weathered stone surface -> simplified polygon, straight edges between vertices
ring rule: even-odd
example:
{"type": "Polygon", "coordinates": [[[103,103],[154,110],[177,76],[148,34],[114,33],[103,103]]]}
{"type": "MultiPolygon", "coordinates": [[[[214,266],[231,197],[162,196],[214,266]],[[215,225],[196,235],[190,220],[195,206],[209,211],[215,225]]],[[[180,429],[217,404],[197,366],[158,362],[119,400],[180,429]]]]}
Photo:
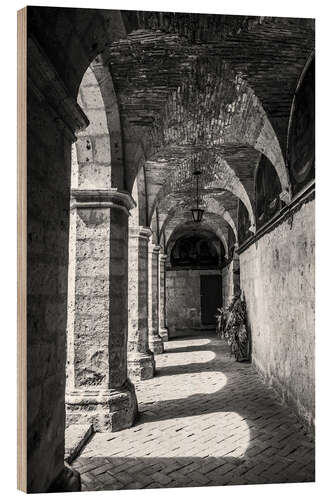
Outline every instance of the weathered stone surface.
{"type": "Polygon", "coordinates": [[[160,252],[159,255],[159,335],[164,343],[165,342],[168,341],[168,329],[166,323],[166,308],[165,285],[165,266],[168,255],[160,252]]]}
{"type": "Polygon", "coordinates": [[[69,190],[70,142],[69,135],[65,135],[60,121],[45,101],[41,102],[36,95],[31,84],[28,88],[28,149],[27,153],[28,169],[27,198],[27,383],[27,422],[26,420],[28,457],[27,464],[27,492],[46,492],[64,467],[64,409],[66,342],[67,274],[68,256],[69,206],[69,190]]]}
{"type": "Polygon", "coordinates": [[[70,464],[79,454],[83,446],[86,444],[93,432],[93,428],[91,424],[85,425],[71,425],[66,428],[65,435],[65,461],[70,464]]]}
{"type": "Polygon", "coordinates": [[[159,334],[159,257],[160,245],[155,245],[150,243],[148,249],[148,288],[149,292],[148,297],[148,327],[149,349],[155,354],[160,354],[164,352],[163,342],[159,334]]]}
{"type": "Polygon", "coordinates": [[[221,269],[211,270],[176,270],[166,269],[166,298],[167,322],[170,338],[182,334],[190,333],[194,330],[206,329],[208,327],[202,324],[201,313],[200,277],[203,275],[214,275],[221,274],[221,269]]]}
{"type": "Polygon", "coordinates": [[[142,380],[154,377],[155,363],[153,353],[150,351],[148,343],[148,243],[151,232],[149,228],[139,226],[129,227],[129,268],[128,291],[128,365],[129,376],[133,380],[142,380]]]}
{"type": "Polygon", "coordinates": [[[246,300],[252,339],[252,359],[258,369],[269,383],[278,391],[282,400],[290,404],[312,427],[314,423],[314,317],[315,304],[314,295],[314,241],[315,236],[314,219],[314,200],[304,205],[289,218],[240,254],[240,282],[246,300]]]}
{"type": "Polygon", "coordinates": [[[80,425],[91,424],[96,432],[112,432],[131,427],[137,415],[137,401],[134,387],[128,379],[121,388],[113,389],[94,390],[90,389],[75,389],[66,394],[66,419],[67,425],[80,425]]]}
{"type": "Polygon", "coordinates": [[[128,284],[128,211],[126,207],[129,202],[128,195],[112,191],[108,194],[102,194],[106,200],[109,195],[110,203],[97,201],[99,193],[93,190],[86,193],[82,191],[75,194],[76,198],[71,214],[71,242],[75,249],[71,256],[73,260],[69,283],[68,364],[66,395],[66,424],[92,424],[96,431],[107,430],[112,431],[131,426],[137,413],[137,404],[134,388],[127,378],[128,284]],[[82,287],[82,282],[88,279],[90,287],[82,287]],[[100,287],[100,283],[109,283],[108,287],[100,287]],[[77,277],[79,281],[77,288],[76,284],[77,277]]]}
{"type": "MultiPolygon", "coordinates": [[[[204,196],[207,210],[207,219],[227,249],[231,250],[237,239],[237,203],[241,198],[250,220],[255,195],[254,174],[261,154],[267,155],[278,174],[286,203],[290,197],[285,151],[292,99],[303,69],[314,48],[314,21],[301,19],[153,13],[29,7],[28,32],[42,50],[28,53],[29,84],[28,93],[28,306],[27,329],[28,355],[28,413],[27,422],[28,454],[28,490],[32,492],[48,491],[55,479],[68,476],[63,472],[67,277],[71,155],[70,147],[76,128],[87,122],[76,104],[77,96],[90,121],[88,129],[78,134],[78,144],[73,149],[74,187],[83,189],[132,188],[138,172],[143,170],[147,208],[139,223],[152,225],[155,243],[163,241],[164,246],[178,223],[187,223],[182,197],[189,203],[186,179],[195,161],[201,161],[207,172],[204,196]],[[171,189],[158,194],[166,180],[170,180],[171,189]],[[171,193],[175,186],[183,188],[183,192],[171,193]],[[55,65],[45,63],[43,53],[55,65]],[[235,242],[227,235],[231,227],[235,242]]],[[[124,212],[112,220],[107,207],[75,208],[81,215],[75,220],[74,247],[74,288],[68,295],[68,378],[77,392],[69,401],[71,418],[84,421],[92,418],[99,429],[117,429],[132,423],[136,410],[135,392],[127,380],[127,239],[124,212]]],[[[294,224],[289,230],[287,221],[248,248],[241,257],[242,286],[246,295],[254,340],[254,361],[266,377],[310,423],[313,418],[313,210],[305,205],[294,217],[294,224]]],[[[158,265],[154,264],[149,321],[150,344],[161,351],[160,324],[158,317],[158,265]]],[[[142,318],[138,318],[138,330],[142,329],[142,318]]],[[[297,170],[305,166],[296,161],[297,170]]]]}
{"type": "Polygon", "coordinates": [[[134,381],[141,380],[147,380],[153,378],[155,373],[155,361],[153,353],[146,353],[148,354],[140,353],[128,353],[128,371],[130,379],[134,381]]]}

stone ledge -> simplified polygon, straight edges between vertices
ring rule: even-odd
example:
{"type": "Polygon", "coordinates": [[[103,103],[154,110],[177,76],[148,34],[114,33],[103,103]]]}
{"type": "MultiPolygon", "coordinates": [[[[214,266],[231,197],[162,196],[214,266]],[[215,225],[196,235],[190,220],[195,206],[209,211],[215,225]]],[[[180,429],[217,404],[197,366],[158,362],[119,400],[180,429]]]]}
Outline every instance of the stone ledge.
{"type": "Polygon", "coordinates": [[[65,434],[65,461],[70,464],[79,454],[84,445],[86,444],[90,437],[93,433],[93,427],[90,423],[85,425],[71,425],[66,429],[65,434]]]}
{"type": "Polygon", "coordinates": [[[109,208],[113,207],[125,210],[127,214],[129,214],[129,210],[135,207],[136,203],[128,192],[120,190],[116,188],[112,188],[108,189],[71,189],[71,208],[109,208]]]}
{"type": "Polygon", "coordinates": [[[141,226],[129,226],[129,237],[134,239],[137,238],[141,238],[149,240],[150,236],[151,238],[152,233],[151,229],[149,227],[141,226]]]}

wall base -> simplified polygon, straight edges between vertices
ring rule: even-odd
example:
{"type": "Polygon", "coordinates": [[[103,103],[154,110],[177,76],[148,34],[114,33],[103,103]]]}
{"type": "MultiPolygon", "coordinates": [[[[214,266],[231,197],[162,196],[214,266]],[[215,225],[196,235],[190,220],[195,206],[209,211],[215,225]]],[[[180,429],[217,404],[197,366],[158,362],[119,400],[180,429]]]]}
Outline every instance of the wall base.
{"type": "Polygon", "coordinates": [[[274,376],[268,376],[260,365],[260,363],[256,359],[252,357],[252,363],[265,384],[273,389],[279,401],[284,405],[288,406],[303,424],[307,432],[312,439],[314,439],[315,433],[315,426],[314,415],[305,408],[300,401],[297,401],[291,392],[286,385],[281,382],[274,376]]]}

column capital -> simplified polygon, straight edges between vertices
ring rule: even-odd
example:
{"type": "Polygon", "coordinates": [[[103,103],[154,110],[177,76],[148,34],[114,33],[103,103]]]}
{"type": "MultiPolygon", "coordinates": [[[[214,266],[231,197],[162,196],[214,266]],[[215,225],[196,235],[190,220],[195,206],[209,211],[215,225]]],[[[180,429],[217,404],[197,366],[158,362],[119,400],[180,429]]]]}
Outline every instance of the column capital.
{"type": "Polygon", "coordinates": [[[71,207],[82,208],[114,208],[124,210],[128,216],[129,214],[129,210],[135,207],[136,204],[132,197],[128,192],[120,190],[116,188],[111,188],[109,189],[71,189],[71,207]]]}
{"type": "Polygon", "coordinates": [[[149,240],[150,236],[151,236],[152,232],[150,228],[146,226],[129,226],[129,237],[134,238],[143,238],[149,240]]]}
{"type": "Polygon", "coordinates": [[[161,247],[162,246],[152,243],[150,243],[149,246],[149,252],[157,254],[159,254],[161,247]]]}
{"type": "Polygon", "coordinates": [[[165,262],[167,260],[168,256],[167,254],[161,253],[159,255],[160,261],[165,262]]]}

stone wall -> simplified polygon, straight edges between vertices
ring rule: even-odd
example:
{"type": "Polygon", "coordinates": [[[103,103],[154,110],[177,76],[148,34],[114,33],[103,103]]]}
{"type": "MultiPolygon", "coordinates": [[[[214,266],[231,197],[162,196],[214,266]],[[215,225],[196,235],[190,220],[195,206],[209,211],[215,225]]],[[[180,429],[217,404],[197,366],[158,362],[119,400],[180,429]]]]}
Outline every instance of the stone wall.
{"type": "Polygon", "coordinates": [[[205,329],[201,322],[200,275],[214,275],[222,273],[219,269],[215,270],[192,270],[188,269],[180,270],[174,270],[166,269],[166,316],[167,326],[169,330],[169,338],[181,333],[186,334],[189,330],[198,329],[205,329]]]}
{"type": "Polygon", "coordinates": [[[253,362],[269,384],[277,390],[282,400],[294,408],[297,412],[311,427],[314,423],[314,320],[315,316],[314,275],[314,251],[315,239],[314,216],[314,201],[308,201],[286,220],[266,234],[240,254],[240,280],[247,304],[248,316],[252,337],[252,350],[253,362]]]}
{"type": "Polygon", "coordinates": [[[28,101],[28,215],[27,219],[28,227],[27,281],[28,299],[27,331],[28,353],[27,382],[28,392],[27,396],[28,406],[27,430],[28,440],[27,488],[29,492],[45,492],[64,468],[64,403],[65,385],[67,280],[69,215],[70,153],[71,144],[56,125],[57,121],[47,106],[39,101],[29,88],[28,101]]]}
{"type": "Polygon", "coordinates": [[[230,303],[233,296],[233,289],[234,291],[233,282],[233,264],[232,260],[229,264],[222,269],[222,303],[223,307],[225,307],[230,303]]]}

